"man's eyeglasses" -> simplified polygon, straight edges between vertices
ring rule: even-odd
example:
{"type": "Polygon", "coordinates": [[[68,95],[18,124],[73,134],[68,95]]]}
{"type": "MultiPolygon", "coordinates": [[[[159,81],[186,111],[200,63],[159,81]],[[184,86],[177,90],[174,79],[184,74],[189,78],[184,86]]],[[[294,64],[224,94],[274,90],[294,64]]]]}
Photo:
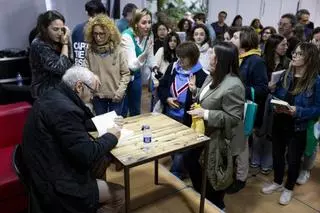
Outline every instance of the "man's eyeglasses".
{"type": "Polygon", "coordinates": [[[286,27],[289,27],[290,23],[285,23],[280,22],[279,21],[278,26],[286,27]]]}
{"type": "Polygon", "coordinates": [[[97,93],[98,91],[94,89],[87,84],[83,82],[82,82],[90,91],[93,95],[97,93]]]}

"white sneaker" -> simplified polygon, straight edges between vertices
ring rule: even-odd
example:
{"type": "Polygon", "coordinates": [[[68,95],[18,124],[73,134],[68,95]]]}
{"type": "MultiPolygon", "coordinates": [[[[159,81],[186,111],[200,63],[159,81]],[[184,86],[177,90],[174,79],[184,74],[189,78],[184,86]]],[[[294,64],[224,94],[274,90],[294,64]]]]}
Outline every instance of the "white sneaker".
{"type": "Polygon", "coordinates": [[[293,192],[292,190],[284,189],[284,190],[281,195],[280,198],[279,203],[282,205],[288,205],[290,202],[292,198],[293,192]]]}
{"type": "Polygon", "coordinates": [[[262,189],[262,193],[266,194],[270,194],[276,191],[280,192],[284,190],[284,189],[283,185],[280,185],[274,182],[273,182],[270,184],[265,185],[262,189]]]}
{"type": "Polygon", "coordinates": [[[306,170],[301,170],[299,174],[299,176],[296,182],[297,184],[302,185],[304,184],[309,180],[310,176],[310,171],[306,170]]]}

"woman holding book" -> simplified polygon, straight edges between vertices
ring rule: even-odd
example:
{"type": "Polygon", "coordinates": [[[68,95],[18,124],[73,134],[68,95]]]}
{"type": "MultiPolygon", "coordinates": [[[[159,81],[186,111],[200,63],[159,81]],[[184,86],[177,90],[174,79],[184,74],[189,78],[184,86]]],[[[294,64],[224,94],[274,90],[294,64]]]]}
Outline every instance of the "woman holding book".
{"type": "Polygon", "coordinates": [[[286,52],[288,48],[288,44],[287,39],[283,36],[279,34],[273,34],[275,35],[271,35],[269,39],[267,40],[264,51],[264,57],[267,67],[268,73],[268,77],[269,81],[271,80],[271,76],[272,72],[288,69],[290,61],[290,59],[286,56],[286,52]]]}
{"type": "Polygon", "coordinates": [[[289,103],[289,107],[285,106],[273,105],[274,109],[274,116],[272,137],[274,173],[274,179],[273,183],[267,185],[262,188],[263,194],[270,194],[276,191],[283,191],[280,198],[279,203],[286,206],[292,198],[294,186],[298,177],[299,173],[301,158],[306,146],[307,134],[307,128],[308,122],[317,119],[320,115],[320,77],[318,74],[320,65],[319,58],[319,51],[314,44],[304,42],[298,45],[292,55],[292,59],[291,66],[283,74],[276,86],[273,92],[273,96],[289,103]],[[283,183],[285,168],[286,151],[287,149],[288,173],[286,184],[283,183]]]}
{"type": "MultiPolygon", "coordinates": [[[[307,146],[306,149],[304,153],[300,171],[299,176],[296,182],[297,184],[302,185],[306,183],[309,179],[311,174],[311,171],[313,168],[314,167],[319,147],[315,145],[314,147],[314,145],[309,148],[307,146]]],[[[310,42],[317,46],[318,50],[320,47],[320,27],[318,27],[314,29],[312,33],[312,37],[310,42]]]]}
{"type": "MultiPolygon", "coordinates": [[[[268,107],[270,100],[270,95],[266,102],[265,108],[262,125],[259,132],[259,137],[254,137],[251,149],[251,158],[250,167],[255,168],[260,168],[260,172],[265,175],[267,175],[271,172],[273,167],[272,156],[272,144],[271,140],[272,122],[272,110],[268,107]]],[[[286,38],[279,34],[275,34],[270,36],[266,43],[264,53],[264,58],[267,66],[268,76],[268,81],[270,82],[272,74],[276,71],[284,70],[289,67],[290,59],[286,57],[286,53],[288,46],[286,38]]]]}

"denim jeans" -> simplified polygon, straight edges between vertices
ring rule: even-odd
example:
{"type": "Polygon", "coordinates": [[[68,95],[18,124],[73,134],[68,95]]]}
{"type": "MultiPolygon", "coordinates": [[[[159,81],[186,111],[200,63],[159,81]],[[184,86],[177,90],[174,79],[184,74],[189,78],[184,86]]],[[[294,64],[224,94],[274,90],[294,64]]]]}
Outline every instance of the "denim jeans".
{"type": "MultiPolygon", "coordinates": [[[[184,152],[182,152],[174,154],[171,156],[173,161],[172,164],[170,171],[171,172],[176,176],[180,178],[187,175],[186,174],[187,172],[184,165],[184,152]]],[[[168,116],[177,121],[181,123],[183,123],[183,118],[172,116],[174,115],[170,115],[167,113],[168,116]]]]}
{"type": "Polygon", "coordinates": [[[114,102],[112,102],[112,99],[108,99],[104,98],[94,97],[93,100],[93,106],[96,113],[96,115],[100,115],[109,112],[114,111],[118,114],[116,115],[121,115],[123,103],[123,100],[118,103],[114,102]]]}
{"type": "Polygon", "coordinates": [[[177,153],[172,155],[172,165],[170,171],[172,173],[177,177],[181,179],[182,178],[186,176],[186,170],[184,166],[184,154],[182,151],[181,153],[177,153]]]}
{"type": "Polygon", "coordinates": [[[124,105],[123,103],[122,113],[121,113],[123,117],[127,117],[129,111],[129,116],[141,115],[141,105],[142,87],[142,83],[141,76],[138,77],[135,77],[133,81],[129,82],[126,95],[124,99],[124,105]]]}
{"type": "Polygon", "coordinates": [[[272,151],[272,142],[265,137],[267,136],[258,137],[254,135],[253,136],[253,141],[251,149],[251,164],[254,164],[260,166],[260,168],[265,169],[271,169],[273,168],[272,151]]]}

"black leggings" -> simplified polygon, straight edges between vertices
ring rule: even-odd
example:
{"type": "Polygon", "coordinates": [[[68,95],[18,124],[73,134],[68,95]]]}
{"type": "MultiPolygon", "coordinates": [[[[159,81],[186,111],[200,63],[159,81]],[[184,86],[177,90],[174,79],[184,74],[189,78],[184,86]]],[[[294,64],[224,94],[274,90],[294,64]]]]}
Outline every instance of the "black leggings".
{"type": "Polygon", "coordinates": [[[293,126],[292,129],[285,129],[279,128],[273,128],[272,141],[272,145],[274,173],[274,182],[278,184],[282,184],[284,176],[285,168],[285,161],[286,147],[287,149],[288,173],[285,188],[289,190],[293,190],[300,171],[301,158],[305,149],[306,143],[306,131],[293,132],[293,126]]]}

